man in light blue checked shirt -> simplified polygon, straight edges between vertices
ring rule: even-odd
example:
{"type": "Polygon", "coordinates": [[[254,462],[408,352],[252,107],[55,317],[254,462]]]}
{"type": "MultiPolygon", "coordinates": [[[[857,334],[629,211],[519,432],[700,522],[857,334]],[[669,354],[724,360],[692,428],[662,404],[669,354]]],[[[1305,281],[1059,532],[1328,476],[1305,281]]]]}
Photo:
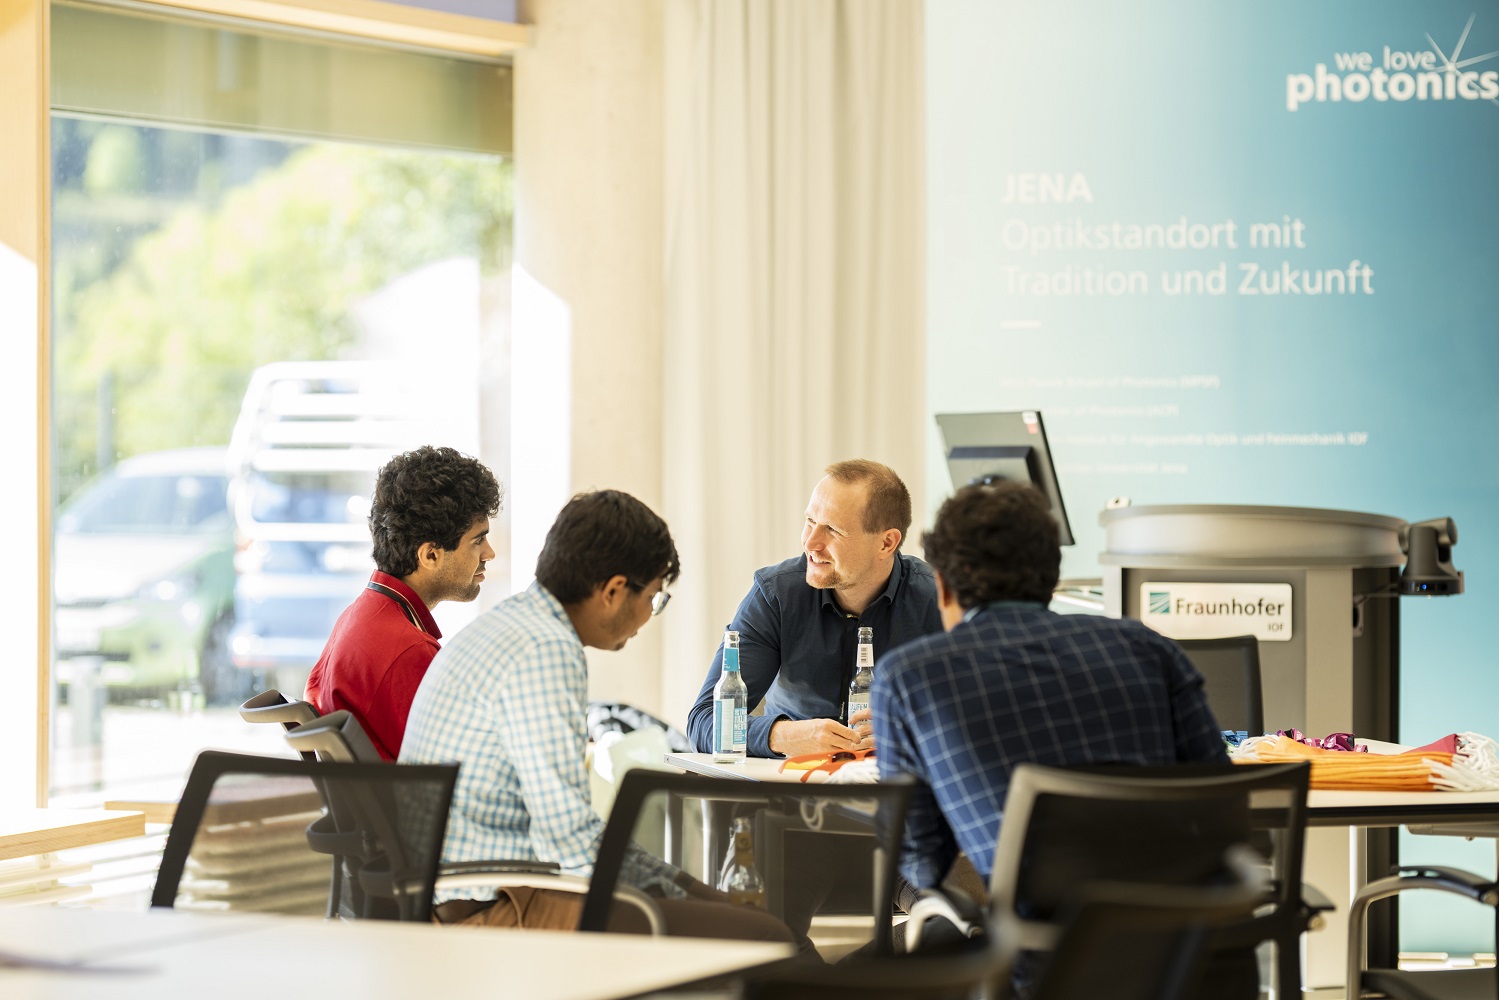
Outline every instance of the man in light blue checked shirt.
{"type": "MultiPolygon", "coordinates": [[[[507,858],[556,862],[569,874],[590,875],[604,825],[592,808],[585,764],[587,669],[584,646],[618,651],[670,600],[665,587],[679,576],[679,558],[666,524],[639,500],[616,490],[577,495],[564,507],[548,533],[531,586],[500,603],[454,636],[435,657],[413,701],[400,761],[462,763],[450,815],[443,861],[452,862],[507,858]]],[[[728,897],[638,848],[627,861],[622,880],[657,896],[669,933],[703,937],[792,941],[785,924],[760,911],[728,903],[728,897]]],[[[435,913],[440,922],[551,929],[575,929],[584,899],[579,894],[543,887],[471,891],[482,898],[439,898],[435,913]]],[[[632,907],[615,907],[610,930],[645,931],[644,921],[632,907]]]]}

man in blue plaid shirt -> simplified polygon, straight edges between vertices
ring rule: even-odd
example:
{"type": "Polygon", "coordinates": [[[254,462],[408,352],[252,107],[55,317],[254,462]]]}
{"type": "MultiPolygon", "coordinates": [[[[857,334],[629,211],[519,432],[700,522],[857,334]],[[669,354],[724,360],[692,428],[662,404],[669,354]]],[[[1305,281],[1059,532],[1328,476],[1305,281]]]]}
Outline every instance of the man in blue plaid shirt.
{"type": "MultiPolygon", "coordinates": [[[[434,659],[414,699],[400,756],[401,762],[461,762],[442,860],[532,859],[558,863],[567,874],[591,875],[604,824],[592,808],[585,764],[587,677],[585,646],[618,651],[670,600],[665,586],[679,576],[679,558],[665,522],[633,496],[608,490],[576,496],[564,507],[547,535],[531,586],[482,615],[445,644],[434,659]]],[[[767,913],[730,903],[727,896],[637,847],[628,858],[620,879],[656,896],[669,934],[792,942],[790,929],[767,913]]],[[[480,899],[439,895],[436,916],[440,922],[551,929],[575,929],[583,903],[582,895],[546,887],[472,891],[480,899]]],[[[632,907],[615,907],[610,930],[644,931],[644,921],[632,907]]]]}
{"type": "Polygon", "coordinates": [[[1138,622],[1090,615],[1059,615],[1047,609],[1060,569],[1059,535],[1043,495],[1026,483],[963,487],[941,507],[934,528],[923,537],[926,561],[935,569],[939,607],[946,633],[926,637],[891,651],[876,664],[872,704],[880,777],[909,773],[920,781],[907,816],[900,869],[905,879],[918,889],[936,886],[960,849],[968,855],[987,885],[1011,774],[1017,764],[1227,762],[1221,733],[1206,701],[1201,677],[1175,643],[1138,622]]]}

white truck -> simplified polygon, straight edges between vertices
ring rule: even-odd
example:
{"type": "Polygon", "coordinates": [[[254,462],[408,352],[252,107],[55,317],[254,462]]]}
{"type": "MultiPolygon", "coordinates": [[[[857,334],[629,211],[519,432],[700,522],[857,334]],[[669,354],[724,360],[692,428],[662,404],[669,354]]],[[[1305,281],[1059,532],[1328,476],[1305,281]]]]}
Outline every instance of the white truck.
{"type": "Polygon", "coordinates": [[[339,614],[358,594],[373,568],[367,516],[377,470],[393,455],[425,443],[463,445],[463,434],[445,424],[443,402],[424,388],[423,373],[391,363],[366,361],[274,362],[253,372],[231,439],[229,501],[236,529],[235,624],[228,643],[234,667],[258,672],[257,683],[299,696],[339,614]]]}

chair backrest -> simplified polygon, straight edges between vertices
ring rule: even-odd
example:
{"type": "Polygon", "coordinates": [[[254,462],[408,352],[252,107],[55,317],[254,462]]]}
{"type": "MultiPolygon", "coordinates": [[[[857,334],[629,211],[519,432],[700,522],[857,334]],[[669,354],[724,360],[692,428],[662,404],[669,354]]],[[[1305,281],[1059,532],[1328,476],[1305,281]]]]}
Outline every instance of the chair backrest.
{"type": "MultiPolygon", "coordinates": [[[[649,802],[692,798],[741,804],[739,814],[754,810],[761,819],[755,845],[756,864],[763,879],[779,879],[782,874],[776,859],[782,856],[778,837],[787,828],[870,834],[875,837],[872,913],[885,916],[892,912],[897,854],[907,806],[913,785],[908,778],[869,784],[761,782],[634,768],[621,779],[599,849],[579,925],[580,930],[601,930],[608,925],[615,885],[641,849],[635,843],[637,820],[649,802]]],[[[875,919],[876,947],[882,952],[890,952],[891,920],[875,919]]]]}
{"type": "Polygon", "coordinates": [[[1285,910],[1299,905],[1309,765],[1298,763],[1267,765],[1098,766],[1068,769],[1023,764],[1014,773],[1005,806],[991,881],[991,907],[997,920],[1015,920],[1011,935],[1017,949],[1051,950],[1056,944],[1061,915],[1083,887],[1100,881],[1181,886],[1207,885],[1223,879],[1223,858],[1231,848],[1270,841],[1274,907],[1285,910]]]}
{"type": "MultiPolygon", "coordinates": [[[[336,913],[370,915],[382,905],[381,898],[389,894],[383,884],[366,886],[357,871],[375,860],[366,833],[369,824],[360,805],[336,787],[326,789],[325,798],[329,811],[325,820],[308,834],[314,848],[340,858],[332,893],[336,913]]],[[[324,763],[356,763],[391,767],[378,752],[355,717],[346,710],[338,710],[289,729],[285,735],[288,744],[304,758],[324,763]]],[[[383,803],[376,808],[392,808],[391,803],[383,803]]]]}
{"type": "MultiPolygon", "coordinates": [[[[1069,907],[1064,930],[1049,968],[1029,997],[1035,1000],[1177,1000],[1194,985],[1211,928],[1249,917],[1267,889],[1253,852],[1235,852],[1225,857],[1227,884],[1208,887],[1153,886],[1143,893],[1140,886],[1094,885],[1083,890],[1076,904],[1069,907]]],[[[739,1000],[822,1000],[842,994],[881,1000],[968,1000],[983,989],[985,996],[1005,996],[1015,953],[1003,946],[1004,928],[991,928],[989,934],[969,947],[897,956],[854,955],[832,966],[802,962],[785,963],[745,975],[739,1000]]]]}
{"type": "MultiPolygon", "coordinates": [[[[308,702],[301,700],[289,700],[279,690],[269,689],[252,697],[241,704],[239,711],[243,720],[252,723],[280,724],[287,731],[319,717],[317,710],[308,702]]],[[[310,752],[302,755],[306,759],[313,759],[310,752]]]]}
{"type": "Polygon", "coordinates": [[[1176,640],[1178,644],[1203,676],[1208,703],[1220,725],[1226,730],[1247,731],[1252,737],[1264,734],[1263,699],[1258,640],[1254,636],[1244,635],[1224,638],[1176,640]]]}
{"type": "Polygon", "coordinates": [[[1177,1000],[1190,995],[1197,983],[1213,928],[1249,919],[1269,887],[1252,851],[1231,851],[1224,863],[1232,881],[1222,886],[1153,886],[1143,893],[1140,887],[1097,884],[1085,890],[1066,922],[1066,928],[1030,1000],[1177,1000]]]}
{"type": "Polygon", "coordinates": [[[205,751],[198,756],[176,811],[152,895],[152,906],[224,911],[326,913],[339,883],[331,874],[345,860],[315,846],[318,834],[326,825],[329,796],[335,796],[360,817],[364,856],[350,860],[352,876],[386,906],[362,909],[350,915],[427,921],[458,764],[409,765],[330,763],[205,751]]]}
{"type": "Polygon", "coordinates": [[[374,746],[356,718],[346,710],[339,710],[297,726],[285,734],[289,745],[303,755],[314,754],[319,761],[347,763],[386,763],[374,746]]]}

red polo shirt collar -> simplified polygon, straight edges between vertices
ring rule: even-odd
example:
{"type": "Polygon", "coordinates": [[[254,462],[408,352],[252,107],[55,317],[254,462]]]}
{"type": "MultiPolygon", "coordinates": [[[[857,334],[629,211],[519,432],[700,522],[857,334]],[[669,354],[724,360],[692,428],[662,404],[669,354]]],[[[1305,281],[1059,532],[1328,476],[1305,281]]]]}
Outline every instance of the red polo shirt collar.
{"type": "Polygon", "coordinates": [[[372,581],[381,584],[402,595],[407,601],[416,614],[423,630],[437,640],[442,638],[442,633],[423,600],[406,584],[400,579],[376,570],[371,577],[372,581]]]}

